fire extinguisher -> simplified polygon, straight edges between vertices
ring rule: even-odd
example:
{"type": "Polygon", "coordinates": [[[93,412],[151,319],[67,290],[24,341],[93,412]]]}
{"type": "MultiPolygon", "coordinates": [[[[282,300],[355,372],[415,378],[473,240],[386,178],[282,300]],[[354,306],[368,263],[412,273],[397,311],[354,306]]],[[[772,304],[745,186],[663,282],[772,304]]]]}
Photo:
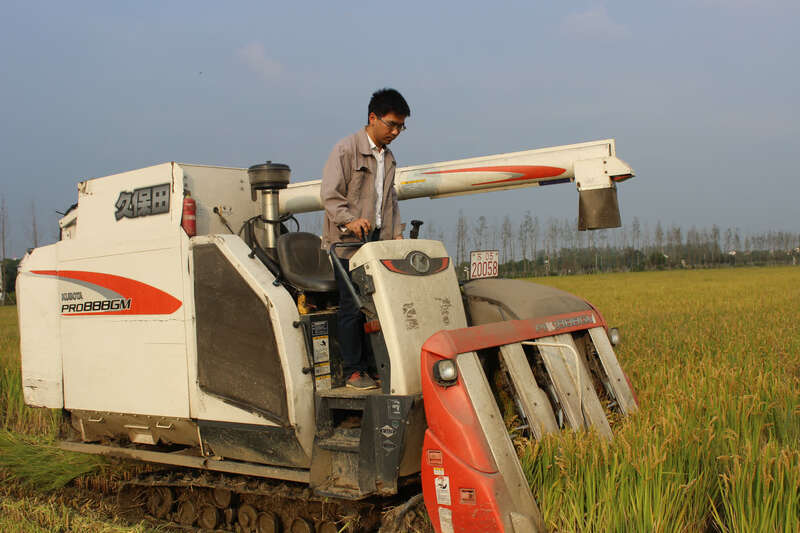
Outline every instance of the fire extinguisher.
{"type": "Polygon", "coordinates": [[[194,237],[196,234],[196,202],[191,196],[190,191],[186,190],[183,202],[182,220],[181,225],[184,230],[189,237],[194,237]]]}

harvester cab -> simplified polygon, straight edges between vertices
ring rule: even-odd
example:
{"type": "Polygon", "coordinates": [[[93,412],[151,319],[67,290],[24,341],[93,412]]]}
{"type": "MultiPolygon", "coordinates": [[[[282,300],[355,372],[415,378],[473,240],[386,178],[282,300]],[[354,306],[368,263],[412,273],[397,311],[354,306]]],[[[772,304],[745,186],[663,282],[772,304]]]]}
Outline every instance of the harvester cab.
{"type": "MultiPolygon", "coordinates": [[[[536,439],[564,428],[590,428],[611,439],[610,415],[634,413],[637,402],[615,355],[603,316],[590,304],[565,292],[523,281],[482,278],[459,284],[454,263],[441,242],[419,239],[356,243],[350,263],[351,290],[362,311],[380,382],[378,390],[358,391],[344,387],[337,331],[336,249],[323,250],[318,235],[290,230],[293,214],[320,210],[319,181],[290,184],[288,166],[267,161],[248,170],[169,163],[80,183],[78,205],[61,220],[61,241],[32,251],[23,260],[17,282],[24,396],[27,404],[66,409],[74,432],[63,448],[130,458],[187,469],[182,478],[167,471],[127,483],[151,516],[209,529],[328,531],[341,528],[344,516],[362,516],[347,526],[354,532],[378,528],[382,510],[421,490],[435,530],[440,533],[470,531],[544,531],[543,521],[529,489],[510,434],[536,439]]],[[[579,191],[579,226],[591,229],[620,225],[615,184],[633,176],[632,169],[616,157],[613,139],[581,144],[397,169],[398,198],[438,197],[575,181],[579,191]]]]}

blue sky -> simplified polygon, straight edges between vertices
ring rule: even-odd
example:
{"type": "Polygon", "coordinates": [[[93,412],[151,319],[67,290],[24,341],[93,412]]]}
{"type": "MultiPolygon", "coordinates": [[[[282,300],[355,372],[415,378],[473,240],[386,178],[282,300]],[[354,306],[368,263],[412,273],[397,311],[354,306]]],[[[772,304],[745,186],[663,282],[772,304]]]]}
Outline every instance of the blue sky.
{"type": "MultiPolygon", "coordinates": [[[[0,20],[0,190],[9,208],[9,255],[20,255],[30,245],[31,203],[35,204],[42,242],[54,240],[56,214],[75,201],[77,181],[171,160],[244,167],[268,159],[290,164],[295,181],[318,178],[332,144],[364,123],[369,95],[377,88],[390,85],[404,93],[412,109],[407,130],[392,146],[401,166],[616,137],[619,156],[633,166],[638,176],[619,187],[623,221],[705,226],[738,226],[744,231],[800,231],[800,175],[797,162],[800,145],[800,70],[798,64],[800,5],[796,0],[676,0],[663,2],[334,2],[3,2],[0,20]]],[[[540,217],[575,218],[578,198],[572,185],[440,200],[416,200],[400,204],[405,218],[422,218],[444,227],[453,225],[460,209],[468,215],[519,219],[527,209],[540,217]]]]}

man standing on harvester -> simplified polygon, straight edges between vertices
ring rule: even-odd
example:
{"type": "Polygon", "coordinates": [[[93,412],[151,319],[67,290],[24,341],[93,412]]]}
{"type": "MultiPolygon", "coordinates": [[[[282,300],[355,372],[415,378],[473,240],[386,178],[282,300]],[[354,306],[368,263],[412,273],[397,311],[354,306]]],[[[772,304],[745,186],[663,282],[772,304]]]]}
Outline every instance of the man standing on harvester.
{"type": "MultiPolygon", "coordinates": [[[[410,114],[410,109],[402,95],[397,90],[385,88],[373,93],[368,108],[368,123],[363,129],[339,141],[334,147],[324,167],[320,192],[325,211],[322,245],[327,251],[334,242],[351,242],[396,239],[402,239],[401,224],[394,185],[396,162],[388,146],[406,127],[405,120],[410,114]]],[[[363,326],[363,318],[338,271],[334,268],[340,297],[338,322],[339,336],[346,386],[362,390],[377,388],[377,383],[369,373],[363,326]]],[[[349,272],[349,259],[355,251],[351,248],[337,249],[345,270],[349,272]]]]}

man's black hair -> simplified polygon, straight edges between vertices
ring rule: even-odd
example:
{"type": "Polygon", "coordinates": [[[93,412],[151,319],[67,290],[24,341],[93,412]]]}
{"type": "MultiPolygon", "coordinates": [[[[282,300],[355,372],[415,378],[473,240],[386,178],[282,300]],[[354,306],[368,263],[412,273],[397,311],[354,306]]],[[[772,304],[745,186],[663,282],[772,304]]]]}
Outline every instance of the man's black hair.
{"type": "Polygon", "coordinates": [[[384,88],[373,93],[368,106],[368,113],[375,113],[379,118],[391,112],[404,117],[410,116],[411,112],[409,107],[405,99],[397,90],[390,88],[384,88]]]}

